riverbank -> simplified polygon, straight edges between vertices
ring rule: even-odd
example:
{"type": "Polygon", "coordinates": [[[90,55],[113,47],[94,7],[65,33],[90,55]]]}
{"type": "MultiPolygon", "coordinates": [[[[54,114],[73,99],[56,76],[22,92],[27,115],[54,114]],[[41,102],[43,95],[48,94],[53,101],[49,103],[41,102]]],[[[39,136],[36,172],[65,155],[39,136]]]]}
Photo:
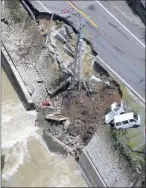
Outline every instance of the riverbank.
{"type": "MultiPolygon", "coordinates": [[[[95,92],[92,96],[92,98],[88,98],[84,89],[81,94],[72,90],[60,93],[50,99],[50,95],[57,89],[64,80],[67,73],[68,76],[67,66],[69,66],[73,59],[72,51],[74,51],[77,38],[71,27],[69,27],[61,22],[55,21],[53,23],[54,28],[51,37],[53,44],[47,48],[42,48],[44,44],[44,37],[37,31],[38,27],[36,23],[29,17],[22,7],[19,8],[25,16],[24,19],[16,22],[9,22],[10,17],[9,10],[5,10],[7,13],[4,18],[8,21],[8,25],[3,22],[2,31],[3,41],[12,58],[15,65],[23,80],[28,91],[38,110],[38,117],[36,125],[43,128],[45,131],[50,133],[62,142],[72,148],[76,155],[77,160],[82,149],[86,145],[90,152],[91,148],[90,140],[95,140],[93,146],[97,145],[95,150],[100,151],[101,155],[98,160],[99,163],[104,156],[108,157],[113,166],[111,176],[115,177],[109,181],[107,177],[106,182],[107,186],[113,186],[112,181],[115,186],[120,185],[122,186],[132,184],[131,177],[133,173],[132,169],[129,167],[128,176],[125,168],[121,168],[121,163],[127,163],[123,158],[121,162],[121,157],[117,151],[113,156],[113,152],[112,148],[114,143],[111,138],[111,131],[103,125],[104,112],[108,106],[109,107],[112,102],[121,100],[121,96],[119,92],[119,86],[113,80],[106,71],[99,66],[96,67],[96,72],[93,68],[92,61],[95,57],[89,45],[84,40],[84,49],[83,70],[82,75],[87,81],[90,76],[94,75],[106,82],[109,81],[112,87],[108,86],[104,83],[97,83],[92,85],[95,92]],[[53,112],[47,107],[43,108],[40,104],[43,100],[50,100],[55,112],[59,110],[63,115],[68,117],[70,123],[66,124],[60,123],[51,123],[45,119],[45,116],[53,112]],[[58,36],[59,28],[64,28],[65,25],[72,34],[70,40],[72,44],[70,49],[68,47],[65,53],[63,42],[66,38],[58,36]],[[56,59],[56,52],[59,52],[60,58],[56,59]],[[65,71],[65,75],[62,71],[63,67],[65,71]],[[105,148],[102,152],[100,148],[105,148]],[[114,168],[118,169],[118,175],[116,170],[114,168]],[[121,179],[117,179],[119,175],[121,179]],[[96,141],[97,138],[101,140],[96,141]],[[104,141],[108,138],[107,142],[104,141]],[[112,161],[118,161],[115,163],[112,161]]],[[[46,30],[49,23],[49,18],[42,18],[37,20],[41,29],[46,30]]],[[[95,166],[106,180],[107,174],[102,169],[102,165],[104,166],[107,161],[100,162],[101,166],[95,166]]],[[[106,169],[107,172],[111,171],[111,167],[106,169]]]]}

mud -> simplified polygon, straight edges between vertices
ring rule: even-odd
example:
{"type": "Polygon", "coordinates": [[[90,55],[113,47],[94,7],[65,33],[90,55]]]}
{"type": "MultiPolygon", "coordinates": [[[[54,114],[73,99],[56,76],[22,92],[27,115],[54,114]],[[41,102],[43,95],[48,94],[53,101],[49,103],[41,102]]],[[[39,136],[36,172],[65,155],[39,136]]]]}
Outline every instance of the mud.
{"type": "Polygon", "coordinates": [[[79,154],[84,146],[87,145],[96,131],[104,126],[104,115],[105,111],[113,102],[117,101],[117,102],[121,100],[121,96],[119,92],[118,88],[112,88],[103,84],[97,84],[98,86],[89,98],[89,96],[85,90],[81,90],[81,92],[77,90],[67,90],[52,99],[52,105],[56,106],[60,109],[64,116],[68,117],[70,123],[67,126],[62,123],[58,123],[54,121],[48,121],[44,118],[46,114],[51,113],[56,110],[55,108],[45,107],[39,107],[38,111],[38,115],[37,126],[41,126],[47,131],[74,150],[77,155],[79,154]]]}

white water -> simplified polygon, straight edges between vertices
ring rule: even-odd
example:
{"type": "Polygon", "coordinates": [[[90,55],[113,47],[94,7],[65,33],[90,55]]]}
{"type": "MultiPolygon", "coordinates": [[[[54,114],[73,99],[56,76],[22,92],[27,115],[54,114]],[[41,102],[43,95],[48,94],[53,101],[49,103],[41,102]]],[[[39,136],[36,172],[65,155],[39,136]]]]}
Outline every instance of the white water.
{"type": "Polygon", "coordinates": [[[46,145],[41,136],[41,130],[34,126],[36,116],[36,112],[26,112],[17,95],[12,86],[8,80],[5,73],[2,70],[2,154],[5,154],[5,164],[4,168],[2,172],[2,186],[17,187],[15,186],[24,187],[64,187],[83,187],[87,186],[78,168],[76,163],[72,157],[66,157],[52,153],[48,149],[46,145]]]}

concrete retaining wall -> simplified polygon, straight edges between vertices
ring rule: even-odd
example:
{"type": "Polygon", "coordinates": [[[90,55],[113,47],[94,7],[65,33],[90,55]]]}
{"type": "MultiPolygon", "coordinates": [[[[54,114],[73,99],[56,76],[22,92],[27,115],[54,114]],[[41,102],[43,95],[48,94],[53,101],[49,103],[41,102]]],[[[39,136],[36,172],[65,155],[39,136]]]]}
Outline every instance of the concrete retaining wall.
{"type": "Polygon", "coordinates": [[[104,181],[96,168],[94,164],[91,160],[88,154],[85,150],[86,149],[83,149],[79,159],[79,164],[82,169],[84,173],[83,172],[84,177],[86,180],[90,188],[91,187],[107,187],[104,181]]]}
{"type": "Polygon", "coordinates": [[[73,150],[62,142],[60,140],[53,136],[45,130],[44,129],[43,136],[43,137],[50,151],[62,154],[63,155],[73,154],[74,153],[73,150]]]}
{"type": "Polygon", "coordinates": [[[1,52],[1,57],[2,67],[6,73],[9,79],[16,91],[25,108],[28,112],[28,110],[33,110],[35,107],[35,105],[32,100],[31,97],[28,92],[19,74],[12,61],[12,60],[4,46],[5,45],[2,45],[1,52]]]}
{"type": "MultiPolygon", "coordinates": [[[[105,183],[95,166],[93,162],[90,158],[87,152],[83,149],[79,158],[79,166],[81,169],[83,175],[89,187],[107,187],[105,183]]],[[[50,134],[50,133],[46,131],[48,130],[44,130],[43,135],[43,137],[50,151],[62,154],[63,155],[74,154],[73,150],[69,147],[63,143],[58,139],[50,134]]]]}

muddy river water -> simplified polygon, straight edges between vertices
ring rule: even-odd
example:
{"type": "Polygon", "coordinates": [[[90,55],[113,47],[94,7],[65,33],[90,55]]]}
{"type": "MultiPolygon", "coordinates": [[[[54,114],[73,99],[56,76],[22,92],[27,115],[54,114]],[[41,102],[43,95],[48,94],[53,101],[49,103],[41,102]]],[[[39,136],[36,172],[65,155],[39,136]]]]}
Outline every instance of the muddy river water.
{"type": "Polygon", "coordinates": [[[72,157],[66,157],[50,152],[47,147],[41,136],[41,130],[34,126],[36,116],[36,112],[26,112],[17,95],[11,84],[8,79],[4,71],[2,69],[2,154],[5,154],[5,165],[2,174],[2,186],[17,187],[15,186],[24,187],[74,187],[83,187],[88,186],[82,176],[77,164],[72,157]]]}

